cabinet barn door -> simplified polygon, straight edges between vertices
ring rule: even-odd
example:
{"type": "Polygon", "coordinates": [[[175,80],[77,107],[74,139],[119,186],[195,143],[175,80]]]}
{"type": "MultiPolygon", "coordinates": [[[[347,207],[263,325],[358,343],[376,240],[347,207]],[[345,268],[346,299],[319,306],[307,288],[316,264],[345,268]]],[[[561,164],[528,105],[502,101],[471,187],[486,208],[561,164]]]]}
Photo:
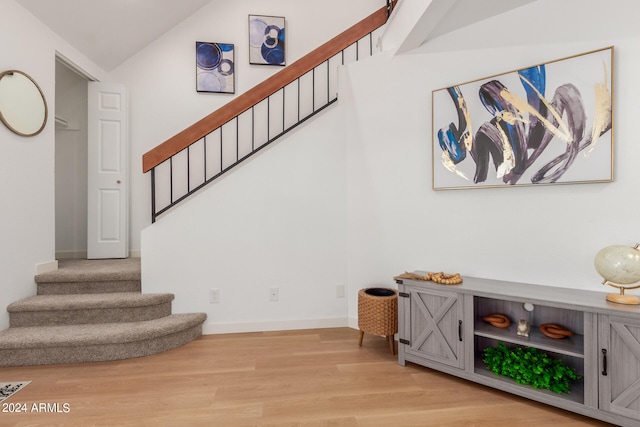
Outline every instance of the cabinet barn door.
{"type": "Polygon", "coordinates": [[[410,344],[405,347],[405,352],[417,356],[459,368],[463,368],[464,355],[463,351],[462,332],[463,306],[461,296],[457,293],[428,290],[417,290],[411,289],[409,298],[410,314],[409,338],[410,344]]]}
{"type": "Polygon", "coordinates": [[[600,315],[599,327],[600,385],[601,409],[614,413],[640,420],[640,320],[628,318],[600,315]]]}

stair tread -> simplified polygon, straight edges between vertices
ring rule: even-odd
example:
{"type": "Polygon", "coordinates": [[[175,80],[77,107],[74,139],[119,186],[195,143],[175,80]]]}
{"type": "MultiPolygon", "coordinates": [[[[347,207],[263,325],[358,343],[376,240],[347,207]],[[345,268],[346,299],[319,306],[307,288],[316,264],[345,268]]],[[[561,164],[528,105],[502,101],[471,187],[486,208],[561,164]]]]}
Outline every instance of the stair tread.
{"type": "Polygon", "coordinates": [[[174,314],[158,319],[133,322],[75,325],[53,326],[13,327],[0,331],[0,349],[59,347],[64,347],[107,344],[132,342],[152,339],[171,334],[176,333],[205,321],[207,317],[205,313],[174,314]]]}
{"type": "Polygon", "coordinates": [[[149,306],[170,302],[174,299],[174,294],[169,293],[159,294],[146,294],[130,292],[121,292],[117,293],[85,294],[49,295],[39,295],[26,298],[11,303],[7,308],[8,312],[44,311],[65,310],[92,309],[125,308],[149,306]]]}
{"type": "Polygon", "coordinates": [[[127,258],[129,259],[99,260],[60,260],[58,269],[53,271],[36,275],[35,280],[36,283],[55,283],[86,282],[133,281],[141,279],[141,269],[140,258],[127,258]]]}

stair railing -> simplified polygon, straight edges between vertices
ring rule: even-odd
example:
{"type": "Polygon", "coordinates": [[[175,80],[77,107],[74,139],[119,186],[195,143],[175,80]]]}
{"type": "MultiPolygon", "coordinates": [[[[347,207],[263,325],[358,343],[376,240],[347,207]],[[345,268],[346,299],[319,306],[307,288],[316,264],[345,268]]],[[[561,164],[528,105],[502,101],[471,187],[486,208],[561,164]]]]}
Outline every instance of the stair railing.
{"type": "Polygon", "coordinates": [[[212,113],[143,155],[143,173],[151,171],[151,198],[152,222],[170,209],[301,124],[337,101],[337,85],[338,67],[374,54],[374,42],[373,33],[385,23],[396,1],[387,0],[387,6],[380,9],[334,38],[212,113]]]}

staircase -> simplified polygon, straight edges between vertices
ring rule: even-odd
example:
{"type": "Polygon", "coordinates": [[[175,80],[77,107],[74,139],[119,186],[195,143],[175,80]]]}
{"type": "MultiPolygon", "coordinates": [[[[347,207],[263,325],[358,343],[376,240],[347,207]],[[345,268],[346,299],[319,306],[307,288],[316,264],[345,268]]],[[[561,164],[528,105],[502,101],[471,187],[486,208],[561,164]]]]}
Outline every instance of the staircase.
{"type": "Polygon", "coordinates": [[[10,318],[10,328],[0,332],[0,367],[116,360],[139,357],[157,353],[181,346],[201,336],[206,314],[171,314],[171,304],[174,294],[141,294],[140,258],[130,258],[123,260],[60,260],[58,270],[36,276],[37,295],[10,304],[7,308],[10,318]]]}
{"type": "Polygon", "coordinates": [[[381,30],[398,0],[388,0],[386,5],[327,42],[257,85],[236,97],[223,106],[144,154],[142,159],[143,173],[150,172],[151,190],[151,221],[155,222],[161,215],[188,198],[300,125],[338,101],[338,67],[373,55],[376,48],[374,33],[381,30]]]}

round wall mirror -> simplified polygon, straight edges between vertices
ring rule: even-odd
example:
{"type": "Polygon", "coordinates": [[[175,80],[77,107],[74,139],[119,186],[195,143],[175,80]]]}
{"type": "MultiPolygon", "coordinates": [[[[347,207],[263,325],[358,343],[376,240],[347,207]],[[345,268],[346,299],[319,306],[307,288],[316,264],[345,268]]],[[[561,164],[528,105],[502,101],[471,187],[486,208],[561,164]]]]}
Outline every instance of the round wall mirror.
{"type": "Polygon", "coordinates": [[[47,107],[44,95],[38,85],[30,76],[23,72],[16,70],[9,70],[0,73],[0,119],[8,129],[17,134],[23,136],[33,136],[38,134],[44,129],[47,119],[47,107]]]}

